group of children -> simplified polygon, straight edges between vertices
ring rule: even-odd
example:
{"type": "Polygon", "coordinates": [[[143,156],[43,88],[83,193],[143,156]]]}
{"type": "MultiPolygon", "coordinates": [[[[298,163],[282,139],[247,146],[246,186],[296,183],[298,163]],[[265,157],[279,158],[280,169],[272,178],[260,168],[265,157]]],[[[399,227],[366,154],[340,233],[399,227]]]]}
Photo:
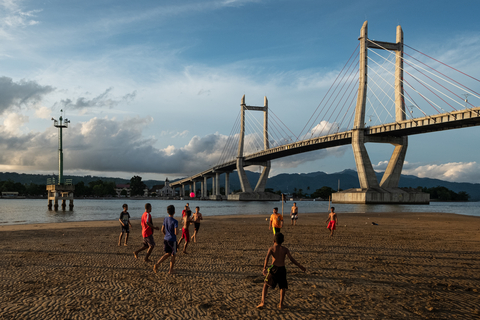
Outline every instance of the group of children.
{"type": "MultiPolygon", "coordinates": [[[[273,245],[268,250],[265,259],[262,273],[265,277],[261,298],[261,302],[256,308],[260,308],[264,307],[267,294],[270,287],[274,289],[278,285],[280,292],[280,301],[278,307],[281,310],[284,306],[284,301],[286,289],[288,289],[287,274],[285,266],[285,258],[288,257],[290,261],[304,272],[307,270],[293,258],[288,248],[282,246],[284,239],[284,235],[280,232],[283,225],[283,216],[278,213],[278,208],[274,208],[270,218],[269,229],[273,229],[274,236],[273,241],[273,245]],[[271,265],[268,264],[271,257],[271,265]]],[[[168,216],[164,220],[161,229],[161,231],[164,236],[164,255],[154,264],[153,269],[156,274],[160,265],[164,261],[170,257],[170,263],[169,274],[173,274],[177,248],[184,239],[185,241],[183,252],[185,254],[189,242],[192,240],[196,243],[196,236],[200,227],[200,221],[204,219],[197,206],[193,218],[188,202],[182,213],[182,236],[177,243],[178,221],[173,218],[175,212],[175,208],[172,204],[167,207],[167,212],[168,216]],[[194,233],[190,238],[189,229],[190,223],[194,223],[194,233]]],[[[153,234],[155,230],[159,230],[159,228],[153,225],[151,214],[152,207],[150,203],[145,204],[145,211],[141,218],[143,246],[133,253],[137,260],[139,252],[146,250],[145,262],[151,262],[149,257],[152,252],[155,245],[153,234]]],[[[125,246],[127,245],[129,230],[131,224],[129,220],[128,205],[124,204],[122,212],[119,219],[122,226],[122,232],[120,235],[118,244],[120,247],[123,233],[126,233],[125,242],[125,246]]],[[[338,220],[334,207],[331,207],[329,215],[326,222],[330,231],[330,236],[333,236],[338,220]]],[[[296,221],[298,218],[298,209],[295,202],[291,211],[292,221],[292,225],[296,225],[296,221]]]]}
{"type": "MultiPolygon", "coordinates": [[[[188,202],[182,213],[182,220],[183,224],[182,231],[182,236],[178,242],[177,239],[178,221],[173,218],[175,212],[175,208],[172,204],[167,207],[167,212],[168,216],[164,220],[161,229],[161,231],[164,236],[164,255],[154,265],[153,270],[156,273],[160,264],[169,257],[171,257],[169,274],[172,274],[177,250],[182,241],[185,240],[183,251],[185,255],[188,244],[192,239],[196,243],[197,235],[200,228],[200,221],[204,219],[198,206],[197,206],[193,217],[188,202]],[[194,233],[190,238],[189,227],[193,222],[194,226],[194,233]]],[[[148,250],[144,259],[145,262],[152,262],[149,258],[156,244],[153,236],[154,230],[160,230],[160,228],[153,225],[153,221],[151,215],[152,207],[150,203],[146,203],[144,212],[141,218],[143,246],[134,252],[135,259],[138,259],[138,255],[141,251],[148,250]]],[[[127,246],[129,234],[131,225],[130,220],[130,216],[128,212],[128,205],[124,204],[119,220],[122,227],[117,246],[121,245],[122,238],[124,233],[126,234],[124,246],[127,246]]]]}

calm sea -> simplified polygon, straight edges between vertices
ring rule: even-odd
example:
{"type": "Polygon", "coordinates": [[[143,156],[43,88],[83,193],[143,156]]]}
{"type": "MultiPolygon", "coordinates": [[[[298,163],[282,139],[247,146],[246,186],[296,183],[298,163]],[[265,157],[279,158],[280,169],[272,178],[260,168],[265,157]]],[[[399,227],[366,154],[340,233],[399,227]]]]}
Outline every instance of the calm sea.
{"type": "MultiPolygon", "coordinates": [[[[123,204],[127,202],[132,219],[139,219],[144,211],[144,204],[149,201],[153,206],[152,214],[154,218],[162,218],[166,216],[166,207],[172,203],[176,208],[177,214],[181,212],[186,202],[178,200],[132,200],[128,199],[112,200],[98,200],[74,199],[74,211],[48,211],[46,199],[0,199],[0,225],[43,223],[78,221],[113,220],[118,220],[123,204]]],[[[429,205],[367,205],[335,204],[337,213],[348,212],[360,213],[365,212],[437,212],[452,213],[464,215],[480,216],[480,202],[434,202],[429,205]]],[[[196,206],[200,206],[200,211],[204,216],[215,215],[260,214],[270,215],[274,206],[279,208],[280,213],[282,208],[282,202],[246,202],[212,201],[190,201],[190,206],[193,211],[196,206]]],[[[316,213],[321,212],[326,213],[328,209],[328,202],[322,201],[296,201],[300,213],[316,213]]],[[[288,214],[293,202],[289,201],[284,204],[284,212],[288,214]]]]}

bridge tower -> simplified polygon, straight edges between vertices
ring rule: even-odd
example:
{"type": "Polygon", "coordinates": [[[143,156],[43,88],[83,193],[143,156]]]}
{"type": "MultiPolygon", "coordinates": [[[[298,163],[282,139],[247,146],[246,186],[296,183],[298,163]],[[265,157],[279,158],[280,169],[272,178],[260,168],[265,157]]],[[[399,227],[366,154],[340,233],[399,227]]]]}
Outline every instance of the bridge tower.
{"type": "Polygon", "coordinates": [[[244,152],[245,124],[245,111],[262,111],[264,114],[263,137],[264,145],[264,150],[269,149],[268,128],[268,101],[267,97],[264,97],[264,107],[252,106],[247,106],[245,102],[245,95],[242,96],[241,103],[241,121],[236,166],[242,190],[243,192],[227,196],[229,200],[277,200],[278,196],[270,193],[266,193],[265,189],[271,165],[270,161],[258,162],[249,162],[245,161],[244,152]],[[254,165],[262,166],[263,169],[259,179],[254,189],[253,190],[245,172],[244,167],[254,165]]]}
{"type": "Polygon", "coordinates": [[[368,76],[367,60],[368,48],[394,51],[396,55],[394,93],[395,91],[395,122],[406,120],[403,93],[403,31],[400,25],[396,28],[396,43],[368,40],[368,24],[366,20],[361,29],[359,41],[360,41],[359,85],[352,138],[352,147],[355,159],[360,185],[360,189],[351,189],[336,193],[332,195],[332,200],[337,203],[429,203],[429,198],[428,194],[412,191],[408,192],[398,188],[399,182],[408,144],[408,136],[396,137],[392,136],[379,138],[365,136],[365,116],[368,76]],[[365,147],[366,142],[389,143],[395,146],[394,150],[382,179],[379,184],[367,151],[365,147]]]}

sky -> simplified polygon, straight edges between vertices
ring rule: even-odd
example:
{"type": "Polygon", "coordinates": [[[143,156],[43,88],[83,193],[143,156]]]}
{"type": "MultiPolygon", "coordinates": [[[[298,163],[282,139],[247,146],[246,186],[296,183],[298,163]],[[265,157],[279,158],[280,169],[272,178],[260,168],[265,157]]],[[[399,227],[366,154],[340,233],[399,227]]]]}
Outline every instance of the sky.
{"type": "MultiPolygon", "coordinates": [[[[128,178],[138,174],[144,179],[181,178],[207,169],[217,164],[239,113],[241,97],[245,95],[247,105],[263,106],[264,96],[268,98],[269,108],[294,135],[298,135],[312,115],[335,78],[355,50],[362,25],[368,19],[369,39],[394,42],[397,24],[402,26],[406,44],[480,79],[480,29],[477,15],[480,10],[479,1],[411,1],[376,0],[366,1],[275,0],[89,1],[28,1],[0,0],[0,172],[58,174],[58,132],[51,119],[62,115],[71,121],[63,133],[64,173],[70,175],[89,175],[128,178]]],[[[458,182],[480,183],[480,126],[419,135],[410,137],[403,173],[458,182]]],[[[337,172],[356,167],[350,145],[274,160],[270,176],[282,173],[337,172]]],[[[367,144],[375,170],[384,171],[394,146],[367,144]]],[[[479,92],[479,82],[472,81],[472,86],[479,92]]]]}

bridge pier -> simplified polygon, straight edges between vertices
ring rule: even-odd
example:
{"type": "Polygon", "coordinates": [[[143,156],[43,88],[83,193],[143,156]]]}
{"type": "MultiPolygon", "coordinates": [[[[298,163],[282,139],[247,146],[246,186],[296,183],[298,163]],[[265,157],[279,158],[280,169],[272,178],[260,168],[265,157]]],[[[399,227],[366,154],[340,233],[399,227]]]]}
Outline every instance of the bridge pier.
{"type": "Polygon", "coordinates": [[[377,45],[378,41],[373,42],[368,39],[368,25],[366,20],[362,27],[360,37],[360,50],[359,85],[352,138],[352,146],[360,185],[360,189],[350,189],[332,194],[332,202],[337,203],[403,203],[420,204],[429,203],[429,195],[415,190],[404,191],[398,187],[408,144],[408,136],[395,137],[365,138],[365,117],[367,86],[367,60],[368,48],[396,51],[395,80],[395,113],[396,123],[406,120],[403,93],[403,32],[400,26],[397,26],[396,43],[381,42],[381,46],[377,45]],[[365,142],[390,143],[396,146],[380,183],[379,183],[365,147],[365,142]]]}

